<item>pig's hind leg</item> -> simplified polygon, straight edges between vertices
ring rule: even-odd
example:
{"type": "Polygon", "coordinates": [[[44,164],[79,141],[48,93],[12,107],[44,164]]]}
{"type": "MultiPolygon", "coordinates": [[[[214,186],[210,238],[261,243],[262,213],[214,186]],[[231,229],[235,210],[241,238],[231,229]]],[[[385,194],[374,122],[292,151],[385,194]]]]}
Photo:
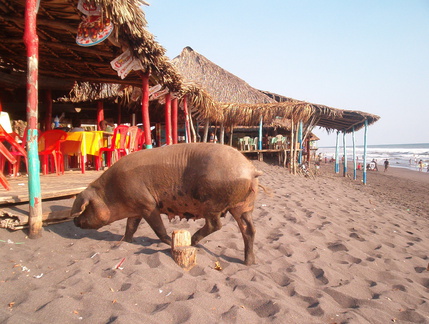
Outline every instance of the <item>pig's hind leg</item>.
{"type": "Polygon", "coordinates": [[[226,212],[224,213],[216,213],[210,214],[205,217],[205,224],[203,227],[193,234],[191,243],[193,246],[197,244],[200,240],[212,233],[222,228],[222,224],[220,218],[226,214],[226,212]]]}

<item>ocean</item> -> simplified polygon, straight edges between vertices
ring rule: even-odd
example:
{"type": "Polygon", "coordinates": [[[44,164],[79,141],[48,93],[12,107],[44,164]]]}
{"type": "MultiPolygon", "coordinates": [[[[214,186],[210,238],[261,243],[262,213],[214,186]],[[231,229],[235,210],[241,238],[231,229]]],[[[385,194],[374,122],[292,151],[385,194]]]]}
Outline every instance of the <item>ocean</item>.
{"type": "MultiPolygon", "coordinates": [[[[367,145],[367,163],[368,163],[375,159],[380,167],[383,167],[385,158],[389,160],[389,166],[405,168],[418,171],[419,169],[418,162],[422,159],[425,173],[429,164],[429,143],[416,143],[414,144],[397,144],[375,145],[367,145]]],[[[322,156],[330,159],[335,156],[335,147],[319,147],[317,153],[322,153],[322,156]]],[[[363,162],[363,154],[364,152],[363,145],[358,145],[356,148],[356,155],[358,159],[358,162],[363,162]]],[[[347,158],[348,162],[353,160],[353,147],[351,145],[346,147],[347,158]]],[[[343,148],[341,144],[339,151],[340,159],[343,155],[343,148]]]]}

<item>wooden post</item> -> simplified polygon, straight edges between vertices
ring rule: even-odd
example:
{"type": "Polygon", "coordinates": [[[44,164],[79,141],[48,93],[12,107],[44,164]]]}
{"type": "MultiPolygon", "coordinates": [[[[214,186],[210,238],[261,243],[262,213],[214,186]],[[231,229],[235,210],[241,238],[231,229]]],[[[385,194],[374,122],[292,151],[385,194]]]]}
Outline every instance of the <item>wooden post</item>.
{"type": "Polygon", "coordinates": [[[171,145],[172,143],[172,139],[171,120],[171,97],[170,93],[167,93],[165,96],[165,121],[166,143],[167,145],[171,145]]]}
{"type": "Polygon", "coordinates": [[[104,120],[104,108],[103,101],[97,101],[97,129],[100,130],[101,130],[100,122],[103,120],[104,120]]]}
{"type": "Polygon", "coordinates": [[[294,131],[294,122],[292,118],[291,123],[291,139],[290,156],[290,173],[292,173],[293,175],[294,169],[294,165],[295,163],[293,159],[294,155],[295,146],[294,131]]]}
{"type": "Polygon", "coordinates": [[[46,102],[46,106],[45,121],[45,125],[44,129],[45,131],[53,129],[52,128],[52,94],[51,90],[46,90],[46,96],[45,94],[46,102]]]}
{"type": "Polygon", "coordinates": [[[174,261],[180,266],[186,270],[190,270],[196,263],[196,248],[191,246],[191,236],[189,232],[185,230],[175,230],[172,234],[172,246],[171,248],[174,261]]]}
{"type": "Polygon", "coordinates": [[[298,155],[298,163],[301,164],[302,162],[302,147],[303,129],[303,125],[302,121],[299,121],[298,128],[298,137],[299,148],[298,155]]]}
{"type": "Polygon", "coordinates": [[[156,123],[155,127],[156,141],[157,146],[160,147],[161,145],[162,129],[161,123],[156,123]]]}
{"type": "Polygon", "coordinates": [[[183,106],[185,118],[185,124],[187,143],[193,142],[192,141],[191,137],[190,122],[190,117],[188,113],[187,96],[186,94],[183,98],[183,106]]]}
{"type": "Polygon", "coordinates": [[[145,139],[145,145],[146,149],[151,149],[152,147],[151,131],[150,127],[149,108],[149,72],[147,72],[142,75],[142,113],[143,127],[145,139]]]}
{"type": "Polygon", "coordinates": [[[207,119],[205,125],[204,129],[203,142],[206,143],[207,143],[208,138],[208,134],[210,125],[209,119],[207,119]]]}
{"type": "Polygon", "coordinates": [[[258,145],[258,149],[261,150],[263,149],[262,145],[263,129],[263,119],[262,115],[260,119],[259,132],[258,145]]]}
{"type": "Polygon", "coordinates": [[[335,160],[335,173],[339,173],[339,131],[337,131],[336,142],[335,160]]]}
{"type": "Polygon", "coordinates": [[[39,55],[38,51],[39,41],[36,29],[36,19],[38,7],[37,0],[26,0],[25,13],[24,41],[27,52],[27,121],[28,124],[27,141],[28,167],[29,212],[29,238],[37,238],[42,236],[42,206],[40,180],[40,163],[38,155],[38,132],[37,128],[38,120],[38,63],[39,55]]]}
{"type": "Polygon", "coordinates": [[[343,155],[344,159],[343,164],[343,176],[346,177],[347,171],[347,159],[346,142],[346,133],[347,132],[343,131],[343,155]]]}
{"type": "Polygon", "coordinates": [[[363,165],[363,184],[366,185],[367,181],[367,172],[366,167],[367,149],[367,134],[368,122],[369,121],[365,120],[364,141],[364,148],[363,165]]]}
{"type": "Polygon", "coordinates": [[[353,178],[355,181],[357,178],[357,170],[356,172],[357,167],[356,154],[355,135],[355,129],[353,125],[352,131],[352,135],[353,153],[353,175],[354,173],[353,178]]]}
{"type": "Polygon", "coordinates": [[[172,133],[172,142],[173,144],[177,144],[178,142],[178,100],[179,99],[175,98],[171,101],[171,113],[172,133]]]}
{"type": "Polygon", "coordinates": [[[221,123],[220,128],[220,144],[224,144],[224,140],[225,130],[223,123],[221,123]]]}
{"type": "Polygon", "coordinates": [[[232,124],[230,127],[230,134],[229,145],[232,146],[233,146],[233,137],[234,131],[233,133],[234,128],[232,124]]]}

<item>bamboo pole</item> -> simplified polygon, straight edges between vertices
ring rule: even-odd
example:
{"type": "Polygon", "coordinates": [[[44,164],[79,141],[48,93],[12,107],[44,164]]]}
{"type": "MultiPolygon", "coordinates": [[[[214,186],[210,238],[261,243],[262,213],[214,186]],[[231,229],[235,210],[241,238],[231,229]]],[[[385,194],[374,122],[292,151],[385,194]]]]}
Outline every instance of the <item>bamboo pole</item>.
{"type": "MultiPolygon", "coordinates": [[[[299,165],[297,162],[299,162],[298,159],[298,157],[300,146],[297,147],[299,147],[297,150],[296,146],[296,142],[295,144],[294,159],[294,174],[298,173],[297,172],[297,169],[299,165]]],[[[296,138],[298,141],[299,130],[299,125],[296,125],[295,129],[296,129],[295,139],[296,138]]],[[[298,145],[300,143],[297,141],[298,145]]]]}
{"type": "Polygon", "coordinates": [[[224,144],[224,140],[225,130],[223,123],[221,123],[220,128],[220,144],[224,144]]]}
{"type": "Polygon", "coordinates": [[[187,96],[186,94],[183,98],[183,106],[185,117],[185,123],[187,143],[192,142],[191,136],[190,123],[192,120],[189,115],[188,110],[187,100],[187,96]]]}
{"type": "Polygon", "coordinates": [[[178,100],[179,99],[175,98],[171,101],[171,113],[172,133],[172,142],[173,144],[177,144],[178,142],[178,100]]]}
{"type": "Polygon", "coordinates": [[[339,173],[339,131],[337,131],[336,142],[335,159],[335,173],[339,173]]]}
{"type": "Polygon", "coordinates": [[[206,121],[204,129],[203,142],[206,143],[207,143],[208,135],[210,124],[210,123],[209,119],[206,119],[206,121]]]}
{"type": "Polygon", "coordinates": [[[233,137],[234,131],[233,133],[234,128],[231,124],[230,128],[230,132],[229,145],[232,146],[233,146],[233,137]]]}
{"type": "Polygon", "coordinates": [[[263,129],[263,119],[261,115],[259,129],[258,147],[259,150],[262,150],[262,145],[263,129]]]}
{"type": "Polygon", "coordinates": [[[38,67],[39,53],[38,48],[39,44],[39,40],[36,29],[36,22],[38,7],[37,0],[26,0],[25,14],[24,41],[27,52],[27,119],[28,127],[27,136],[28,170],[29,210],[29,238],[38,238],[42,236],[42,205],[40,181],[40,162],[38,156],[38,132],[37,128],[38,120],[38,67]]]}
{"type": "Polygon", "coordinates": [[[291,121],[291,139],[290,156],[290,173],[294,174],[293,173],[294,169],[294,164],[295,164],[293,159],[295,147],[294,139],[295,141],[294,134],[294,123],[292,119],[291,121]]]}
{"type": "Polygon", "coordinates": [[[152,144],[150,124],[149,109],[149,72],[145,72],[147,73],[142,74],[142,115],[143,125],[145,140],[145,148],[148,149],[152,149],[152,144]]]}
{"type": "Polygon", "coordinates": [[[97,101],[97,129],[100,130],[101,130],[101,126],[100,125],[102,120],[104,120],[104,106],[103,101],[97,101]]]}
{"type": "Polygon", "coordinates": [[[347,159],[346,142],[346,133],[347,132],[343,131],[343,159],[344,157],[343,164],[343,176],[346,177],[347,173],[347,159]]]}
{"type": "Polygon", "coordinates": [[[357,178],[357,174],[356,170],[357,168],[356,153],[355,136],[355,128],[353,125],[352,132],[352,136],[353,154],[353,179],[356,180],[357,178]]]}
{"type": "Polygon", "coordinates": [[[165,124],[166,140],[166,144],[168,145],[172,145],[172,138],[171,119],[171,94],[169,93],[168,92],[165,96],[165,124]]]}
{"type": "Polygon", "coordinates": [[[364,125],[365,125],[364,138],[364,148],[363,165],[363,184],[366,185],[367,181],[367,172],[366,167],[367,149],[367,134],[368,122],[369,121],[365,120],[364,125]]]}
{"type": "Polygon", "coordinates": [[[298,132],[298,138],[299,148],[300,150],[298,152],[298,164],[300,165],[302,162],[302,149],[303,131],[303,125],[302,121],[299,121],[298,132]]]}
{"type": "Polygon", "coordinates": [[[192,135],[193,139],[190,140],[193,142],[197,142],[197,135],[195,129],[193,125],[193,121],[191,116],[189,116],[189,125],[192,135]]]}

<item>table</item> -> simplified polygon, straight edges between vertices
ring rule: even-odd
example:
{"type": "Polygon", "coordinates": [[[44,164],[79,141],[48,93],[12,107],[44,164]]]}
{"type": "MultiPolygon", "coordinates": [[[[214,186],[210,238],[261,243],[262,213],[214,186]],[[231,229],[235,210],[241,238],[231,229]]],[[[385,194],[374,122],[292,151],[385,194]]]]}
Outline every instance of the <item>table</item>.
{"type": "MultiPolygon", "coordinates": [[[[82,173],[85,173],[85,165],[87,161],[87,155],[94,155],[98,160],[99,152],[100,148],[104,147],[104,138],[105,132],[101,131],[91,131],[89,132],[86,131],[82,132],[69,132],[65,141],[61,145],[61,150],[63,154],[68,155],[77,155],[77,154],[81,156],[81,167],[82,173]]],[[[99,164],[95,162],[96,166],[99,164]]]]}

